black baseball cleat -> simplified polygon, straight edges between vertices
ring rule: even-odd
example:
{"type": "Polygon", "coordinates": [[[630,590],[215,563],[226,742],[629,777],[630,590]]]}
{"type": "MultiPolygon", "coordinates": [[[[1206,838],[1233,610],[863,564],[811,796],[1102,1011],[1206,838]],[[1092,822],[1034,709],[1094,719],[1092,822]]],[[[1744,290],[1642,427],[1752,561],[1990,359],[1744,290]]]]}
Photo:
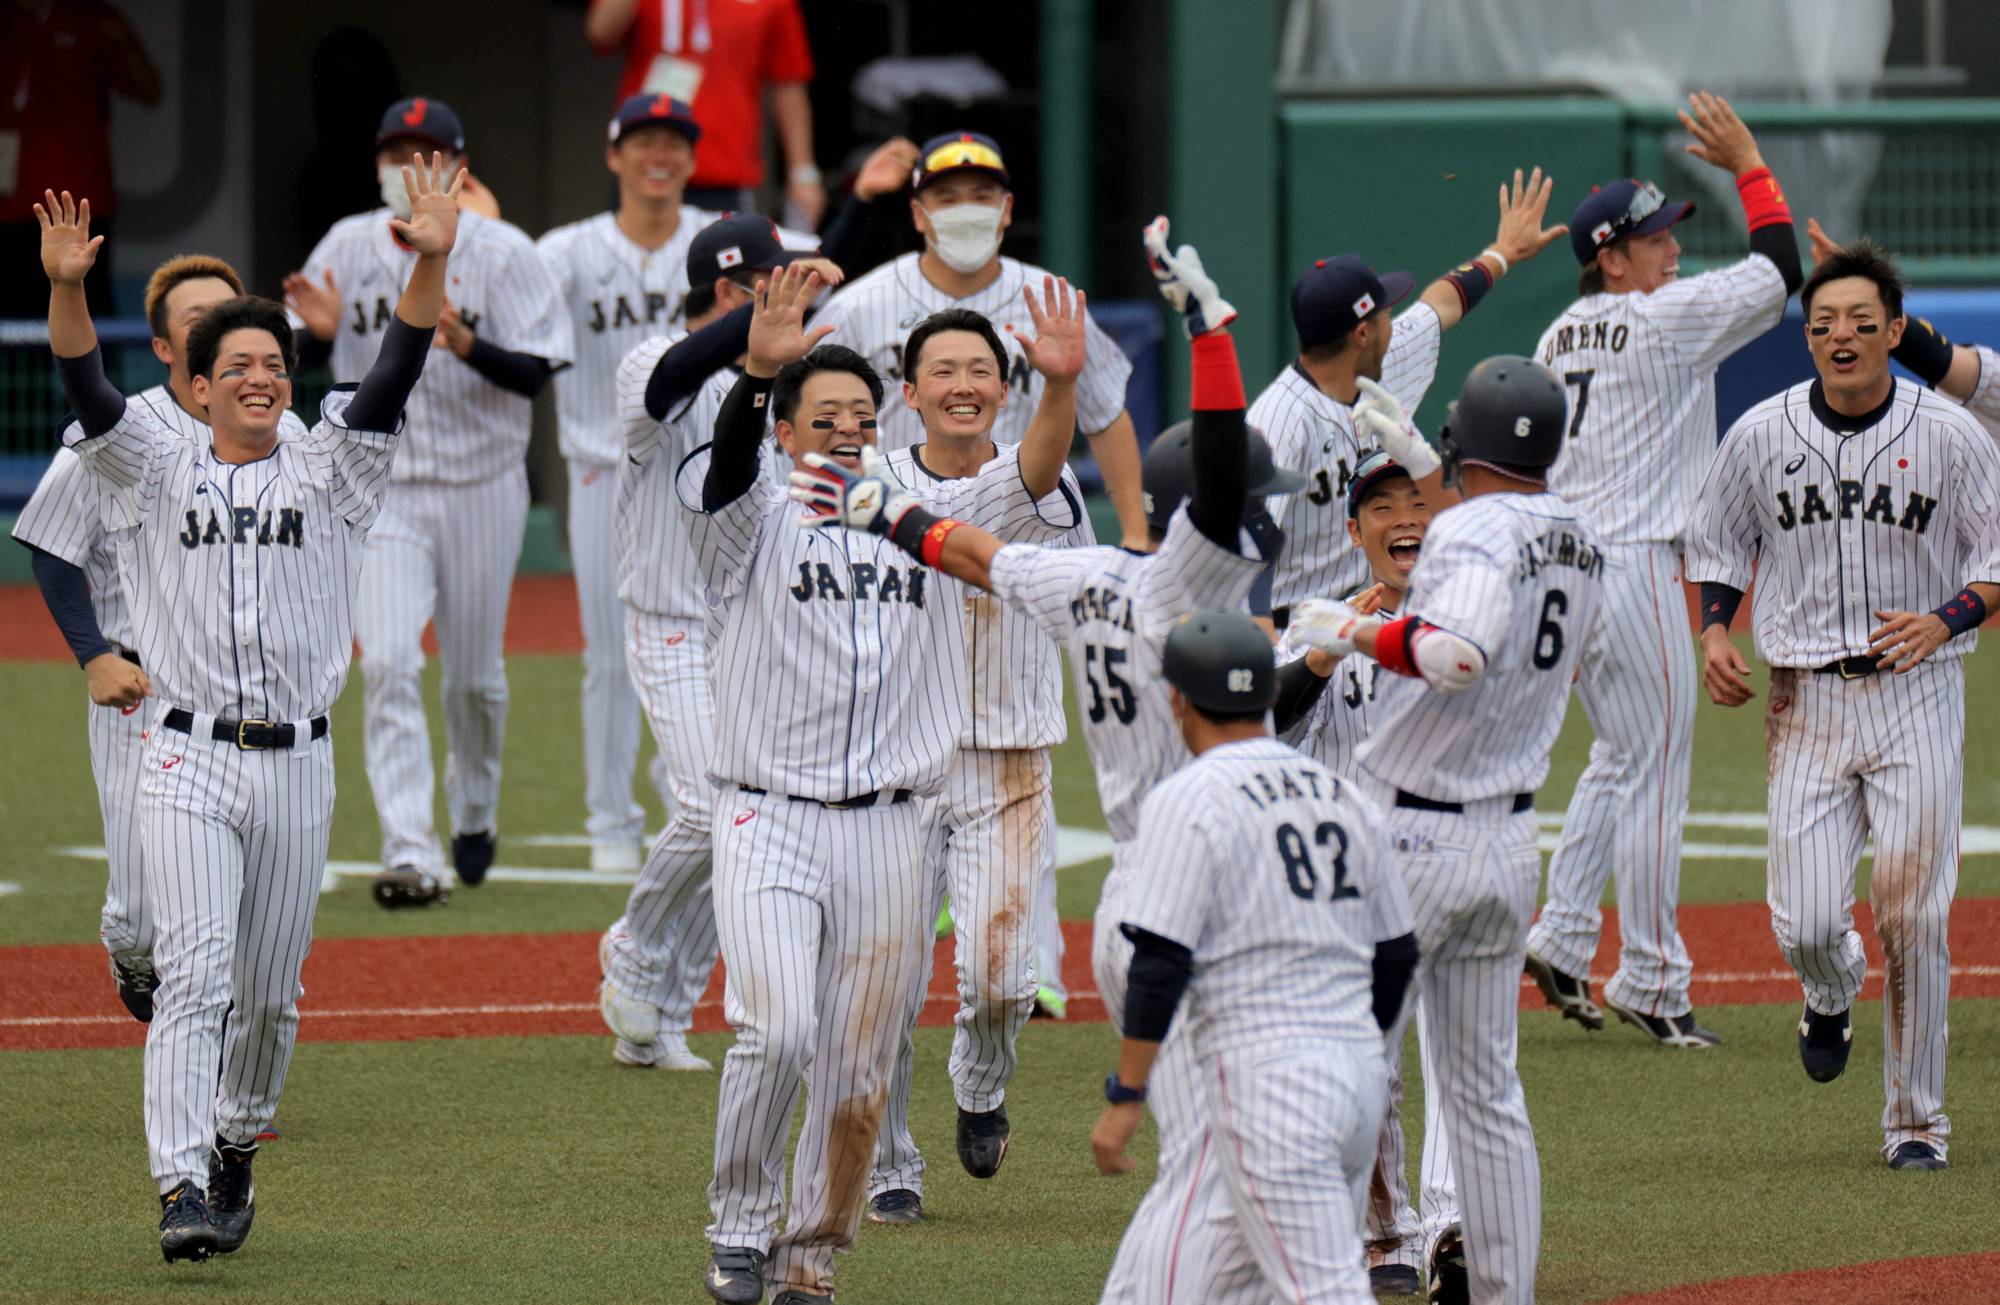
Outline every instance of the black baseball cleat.
{"type": "Polygon", "coordinates": [[[1444,1231],[1432,1249],[1429,1259],[1429,1293],[1427,1298],[1431,1305],[1469,1305],[1469,1280],[1466,1267],[1462,1230],[1456,1224],[1444,1231]]]}
{"type": "Polygon", "coordinates": [[[764,1299],[764,1272],[766,1253],[750,1248],[713,1246],[711,1264],[704,1278],[705,1289],[712,1298],[727,1305],[754,1305],[764,1299]]]}
{"type": "Polygon", "coordinates": [[[1911,1140],[1898,1145],[1886,1162],[1891,1170],[1941,1171],[1949,1168],[1948,1162],[1931,1144],[1916,1140],[1911,1140]]]}
{"type": "Polygon", "coordinates": [[[1603,1006],[1616,1014],[1623,1023],[1634,1025],[1662,1046],[1695,1049],[1702,1049],[1719,1046],[1722,1041],[1720,1035],[1698,1023],[1692,1011],[1684,1015],[1672,1017],[1653,1016],[1606,998],[1603,1006]]]}
{"type": "Polygon", "coordinates": [[[150,1024],[154,1011],[154,994],[159,982],[157,976],[150,968],[127,964],[112,957],[111,967],[120,1000],[137,1021],[150,1024]]]}
{"type": "Polygon", "coordinates": [[[216,1253],[219,1244],[218,1233],[201,1188],[190,1181],[184,1180],[160,1197],[163,1212],[159,1227],[161,1249],[166,1262],[186,1261],[197,1262],[208,1260],[216,1253]]]}
{"type": "Polygon", "coordinates": [[[243,1147],[218,1138],[210,1156],[207,1198],[211,1216],[217,1230],[218,1252],[228,1254],[240,1248],[248,1237],[254,1216],[254,1187],[252,1179],[252,1163],[257,1150],[255,1141],[243,1147]]]}
{"type": "Polygon", "coordinates": [[[460,882],[468,888],[482,884],[495,858],[497,843],[495,835],[487,831],[455,834],[452,840],[452,855],[455,871],[460,882]]]}
{"type": "Polygon", "coordinates": [[[886,1225],[909,1225],[923,1222],[924,1218],[921,1195],[913,1190],[900,1188],[884,1191],[871,1199],[866,1217],[869,1222],[886,1225]]]}
{"type": "Polygon", "coordinates": [[[957,1150],[963,1166],[972,1177],[983,1179],[993,1177],[1001,1166],[1009,1144],[1010,1127],[1004,1104],[988,1112],[972,1112],[962,1108],[958,1109],[957,1150]]]}
{"type": "Polygon", "coordinates": [[[1589,1031],[1601,1031],[1605,1024],[1603,1012],[1590,998],[1588,978],[1579,979],[1560,970],[1532,951],[1526,954],[1524,971],[1532,978],[1550,1006],[1558,1010],[1564,1018],[1574,1020],[1589,1031]]]}
{"type": "Polygon", "coordinates": [[[402,866],[380,872],[373,881],[373,896],[377,904],[385,910],[443,905],[449,902],[449,890],[434,877],[412,866],[402,866]]]}
{"type": "Polygon", "coordinates": [[[1414,1297],[1422,1293],[1422,1280],[1419,1271],[1413,1266],[1393,1264],[1382,1264],[1371,1267],[1368,1271],[1371,1291],[1377,1297],[1414,1297]]]}
{"type": "Polygon", "coordinates": [[[1842,1074],[1848,1061],[1852,1034],[1849,1012],[1843,1011],[1830,1016],[1818,1013],[1806,1006],[1799,1027],[1799,1049],[1802,1063],[1808,1076],[1816,1082],[1831,1082],[1842,1074]]]}

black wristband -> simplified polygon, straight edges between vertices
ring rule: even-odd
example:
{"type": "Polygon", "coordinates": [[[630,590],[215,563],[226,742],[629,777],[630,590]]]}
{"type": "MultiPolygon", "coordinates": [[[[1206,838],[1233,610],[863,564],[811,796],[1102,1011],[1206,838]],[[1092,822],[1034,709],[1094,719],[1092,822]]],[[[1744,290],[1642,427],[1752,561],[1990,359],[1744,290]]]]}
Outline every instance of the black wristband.
{"type": "Polygon", "coordinates": [[[1923,318],[1913,317],[1907,319],[1901,340],[1890,355],[1931,388],[1935,388],[1949,370],[1953,360],[1954,348],[1950,340],[1923,318]]]}
{"type": "Polygon", "coordinates": [[[1457,291],[1461,300],[1462,315],[1470,313],[1494,284],[1494,278],[1484,264],[1476,258],[1447,272],[1443,278],[1457,291]]]}
{"type": "Polygon", "coordinates": [[[902,516],[887,528],[886,532],[891,542],[921,562],[926,562],[922,550],[923,542],[931,527],[944,519],[917,504],[907,509],[902,516]]]}
{"type": "Polygon", "coordinates": [[[1701,626],[1703,630],[1712,625],[1721,625],[1726,629],[1730,626],[1744,596],[1742,591],[1717,582],[1702,582],[1700,586],[1701,616],[1701,626]]]}
{"type": "Polygon", "coordinates": [[[1932,612],[1941,619],[1953,637],[1975,630],[1984,622],[1988,613],[1983,599],[1968,586],[1932,612]]]}

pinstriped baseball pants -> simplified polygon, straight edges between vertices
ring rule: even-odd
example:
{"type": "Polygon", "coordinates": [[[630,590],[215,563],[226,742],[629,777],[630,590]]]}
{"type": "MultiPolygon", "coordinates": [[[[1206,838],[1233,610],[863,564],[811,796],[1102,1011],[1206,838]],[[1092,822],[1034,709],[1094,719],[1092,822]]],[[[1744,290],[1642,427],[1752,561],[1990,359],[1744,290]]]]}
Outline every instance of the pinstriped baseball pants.
{"type": "Polygon", "coordinates": [[[615,535],[617,468],[570,459],[567,534],[584,640],[581,703],[587,831],[595,844],[628,845],[642,841],[645,810],[633,797],[633,776],[641,745],[641,708],[627,666],[625,650],[625,608],[618,596],[618,559],[615,535]]]}
{"type": "Polygon", "coordinates": [[[143,871],[140,796],[149,702],[129,711],[86,702],[91,765],[100,803],[108,865],[106,896],[100,918],[100,937],[112,958],[150,962],[155,926],[147,902],[143,871]]]}

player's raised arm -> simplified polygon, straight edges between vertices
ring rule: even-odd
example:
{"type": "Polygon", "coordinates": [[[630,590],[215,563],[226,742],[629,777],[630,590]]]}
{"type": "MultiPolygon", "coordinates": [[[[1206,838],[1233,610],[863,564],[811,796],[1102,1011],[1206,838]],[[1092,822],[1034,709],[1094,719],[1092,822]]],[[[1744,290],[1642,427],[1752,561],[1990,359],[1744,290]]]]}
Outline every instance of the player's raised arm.
{"type": "Polygon", "coordinates": [[[1045,378],[1044,392],[1035,415],[1021,443],[1019,457],[1022,480],[1031,496],[1038,500],[1056,491],[1076,428],[1076,385],[1086,361],[1085,294],[1079,289],[1073,293],[1066,279],[1044,277],[1042,300],[1039,304],[1033,287],[1024,288],[1023,295],[1036,333],[1032,338],[1008,323],[1007,329],[1021,345],[1028,363],[1045,378]]]}
{"type": "Polygon", "coordinates": [[[82,285],[106,237],[90,235],[90,200],[75,201],[69,192],[44,191],[44,202],[33,205],[41,231],[41,265],[51,284],[48,330],[51,349],[58,361],[61,382],[71,409],[77,414],[87,437],[102,435],[116,424],[125,410],[126,400],[107,379],[82,285]]]}
{"type": "Polygon", "coordinates": [[[1764,255],[1777,269],[1784,283],[1786,296],[1796,292],[1805,280],[1791,223],[1791,212],[1777,181],[1763,159],[1753,134],[1723,97],[1705,91],[1689,94],[1689,108],[1678,113],[1681,124],[1693,139],[1686,152],[1733,173],[1744,210],[1752,252],[1764,255]]]}
{"type": "Polygon", "coordinates": [[[826,325],[806,330],[803,319],[823,284],[819,271],[794,264],[781,268],[756,286],[743,375],[729,393],[717,418],[716,435],[703,487],[703,508],[712,513],[742,497],[756,481],[759,455],[773,383],[785,365],[803,358],[835,328],[826,325]]]}
{"type": "Polygon", "coordinates": [[[878,450],[872,444],[864,449],[859,474],[818,453],[806,453],[801,467],[790,473],[789,496],[804,507],[806,524],[824,527],[838,526],[881,535],[923,563],[983,589],[990,587],[989,565],[1003,544],[994,534],[967,522],[934,514],[896,480],[878,450]]]}
{"type": "Polygon", "coordinates": [[[341,419],[347,428],[373,431],[393,429],[420,375],[443,308],[448,256],[455,242],[458,222],[457,195],[466,175],[462,168],[446,182],[441,154],[434,153],[427,165],[418,153],[402,171],[413,210],[408,221],[391,219],[391,227],[419,254],[374,364],[341,419]]]}
{"type": "Polygon", "coordinates": [[[1536,167],[1524,178],[1521,168],[1514,169],[1511,185],[1503,181],[1499,189],[1499,225],[1493,241],[1478,256],[1453,268],[1426,287],[1420,301],[1435,310],[1442,330],[1454,327],[1515,264],[1528,262],[1569,231],[1565,224],[1545,229],[1542,225],[1553,190],[1553,180],[1536,167]]]}
{"type": "Polygon", "coordinates": [[[1160,215],[1144,229],[1143,242],[1162,297],[1183,314],[1183,327],[1191,345],[1191,445],[1194,464],[1188,518],[1214,543],[1232,551],[1237,550],[1248,483],[1248,461],[1243,420],[1247,405],[1238,360],[1226,326],[1237,315],[1203,267],[1198,251],[1186,243],[1170,253],[1168,246],[1169,219],[1160,215]]]}

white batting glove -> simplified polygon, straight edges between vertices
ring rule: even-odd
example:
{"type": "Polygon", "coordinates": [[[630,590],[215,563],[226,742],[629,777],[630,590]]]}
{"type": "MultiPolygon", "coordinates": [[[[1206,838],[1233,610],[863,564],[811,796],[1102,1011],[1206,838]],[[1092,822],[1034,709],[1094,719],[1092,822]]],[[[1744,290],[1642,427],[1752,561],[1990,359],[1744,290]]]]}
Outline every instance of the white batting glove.
{"type": "Polygon", "coordinates": [[[1364,396],[1351,412],[1357,432],[1370,436],[1415,480],[1423,480],[1442,465],[1439,456],[1412,426],[1401,403],[1376,381],[1365,377],[1357,377],[1357,384],[1364,396]]]}
{"type": "Polygon", "coordinates": [[[907,512],[920,504],[919,498],[900,485],[875,445],[863,446],[860,474],[815,451],[803,455],[804,466],[790,472],[788,496],[806,508],[800,523],[816,527],[839,526],[887,536],[907,512]]]}
{"type": "Polygon", "coordinates": [[[1378,628],[1382,623],[1378,617],[1364,616],[1343,600],[1309,599],[1294,605],[1286,631],[1287,639],[1296,645],[1303,644],[1334,657],[1342,657],[1354,651],[1356,634],[1363,628],[1378,628]]]}
{"type": "Polygon", "coordinates": [[[1198,253],[1192,245],[1184,245],[1170,253],[1167,242],[1169,224],[1166,216],[1157,216],[1144,230],[1142,238],[1150,266],[1162,295],[1183,317],[1184,332],[1190,339],[1226,325],[1238,315],[1236,309],[1223,298],[1215,282],[1205,271],[1198,253]]]}

